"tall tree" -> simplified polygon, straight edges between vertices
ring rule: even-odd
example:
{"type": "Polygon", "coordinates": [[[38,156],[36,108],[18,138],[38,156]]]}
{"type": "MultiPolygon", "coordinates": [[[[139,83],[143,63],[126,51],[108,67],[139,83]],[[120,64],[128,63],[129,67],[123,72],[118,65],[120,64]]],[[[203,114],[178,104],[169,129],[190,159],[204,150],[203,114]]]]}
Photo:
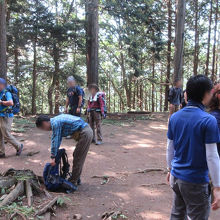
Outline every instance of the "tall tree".
{"type": "Polygon", "coordinates": [[[194,4],[195,18],[195,23],[194,27],[195,31],[194,44],[194,67],[193,69],[194,75],[197,75],[198,70],[199,54],[199,32],[198,28],[199,12],[198,0],[194,0],[194,4]]]}
{"type": "Polygon", "coordinates": [[[170,82],[171,68],[171,52],[172,34],[172,0],[168,0],[167,2],[168,16],[168,35],[167,52],[167,65],[166,82],[165,97],[165,101],[164,110],[167,111],[168,109],[168,100],[169,86],[170,82]]]}
{"type": "Polygon", "coordinates": [[[210,9],[209,22],[208,37],[207,45],[207,49],[206,62],[205,75],[208,76],[209,72],[209,67],[210,53],[210,49],[211,33],[212,18],[213,8],[213,0],[211,0],[210,3],[210,9]]]}
{"type": "Polygon", "coordinates": [[[0,77],[5,78],[6,78],[7,74],[7,66],[6,49],[6,2],[5,0],[1,0],[0,3],[0,77]]]}
{"type": "Polygon", "coordinates": [[[211,77],[213,82],[217,81],[216,80],[215,70],[216,58],[216,46],[217,36],[217,32],[218,16],[219,11],[218,4],[219,0],[216,0],[216,4],[215,19],[214,35],[213,51],[212,66],[212,77],[211,77]]]}
{"type": "Polygon", "coordinates": [[[98,47],[99,49],[98,38],[99,27],[98,20],[98,0],[86,0],[86,21],[87,41],[87,83],[89,84],[94,83],[98,84],[98,62],[99,64],[98,57],[98,47]]]}
{"type": "Polygon", "coordinates": [[[183,62],[183,58],[184,40],[184,35],[185,19],[185,15],[186,5],[185,0],[177,0],[176,19],[175,42],[175,46],[174,65],[174,80],[182,79],[183,62]]]}

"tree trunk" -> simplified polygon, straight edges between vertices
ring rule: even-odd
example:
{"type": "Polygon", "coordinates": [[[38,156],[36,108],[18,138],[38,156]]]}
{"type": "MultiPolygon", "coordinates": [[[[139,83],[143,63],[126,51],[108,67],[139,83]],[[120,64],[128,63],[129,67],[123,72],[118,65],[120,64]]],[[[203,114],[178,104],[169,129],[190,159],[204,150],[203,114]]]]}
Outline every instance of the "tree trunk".
{"type": "Polygon", "coordinates": [[[15,83],[16,87],[18,83],[19,69],[19,60],[18,59],[19,55],[19,51],[17,45],[15,45],[14,54],[15,69],[15,83]]]}
{"type": "Polygon", "coordinates": [[[94,83],[98,85],[98,47],[99,49],[98,38],[99,27],[98,20],[98,0],[86,0],[86,17],[87,45],[87,83],[89,84],[94,83]]]}
{"type": "Polygon", "coordinates": [[[60,99],[59,101],[60,95],[60,88],[59,75],[60,69],[59,64],[59,60],[60,56],[59,49],[57,46],[55,46],[54,51],[54,56],[55,70],[54,74],[56,79],[55,80],[55,111],[54,109],[55,114],[58,114],[59,113],[60,99]]]}
{"type": "Polygon", "coordinates": [[[163,88],[162,84],[163,78],[163,70],[161,70],[160,79],[160,112],[162,112],[162,108],[163,106],[162,107],[163,103],[163,88]]]}
{"type": "Polygon", "coordinates": [[[207,55],[206,62],[205,75],[208,76],[209,72],[209,67],[210,53],[210,49],[211,33],[212,18],[213,8],[213,0],[211,0],[210,3],[210,9],[209,24],[208,38],[207,47],[207,55]]]}
{"type": "Polygon", "coordinates": [[[172,1],[170,0],[167,1],[168,15],[168,36],[167,53],[167,66],[166,81],[165,96],[164,111],[168,111],[168,99],[169,87],[170,79],[171,63],[171,51],[172,35],[172,1]]]}
{"type": "Polygon", "coordinates": [[[0,3],[0,77],[6,79],[7,75],[7,65],[6,48],[6,2],[5,0],[1,0],[0,3]]]}
{"type": "Polygon", "coordinates": [[[199,47],[199,38],[198,23],[199,16],[197,15],[199,15],[198,0],[194,0],[195,6],[195,38],[194,53],[194,67],[193,69],[194,75],[197,75],[198,71],[198,63],[199,47]]]}
{"type": "Polygon", "coordinates": [[[215,20],[214,35],[213,51],[212,67],[212,76],[211,78],[214,83],[216,80],[215,70],[216,54],[216,41],[217,31],[218,15],[218,0],[216,0],[216,7],[215,20]]]}
{"type": "Polygon", "coordinates": [[[183,56],[184,40],[184,35],[185,17],[185,6],[186,8],[185,0],[177,0],[176,20],[175,41],[175,46],[174,65],[174,80],[177,80],[182,79],[183,60],[183,56]]]}
{"type": "Polygon", "coordinates": [[[36,115],[36,89],[37,73],[37,59],[36,40],[34,40],[33,45],[33,66],[32,81],[32,114],[35,115],[36,115]]]}
{"type": "MultiPolygon", "coordinates": [[[[156,111],[155,110],[155,99],[154,101],[155,97],[155,86],[153,81],[152,86],[152,97],[151,95],[152,101],[152,112],[156,111]]],[[[152,77],[154,80],[155,74],[155,54],[153,54],[153,61],[152,68],[153,66],[152,73],[152,77]]]]}

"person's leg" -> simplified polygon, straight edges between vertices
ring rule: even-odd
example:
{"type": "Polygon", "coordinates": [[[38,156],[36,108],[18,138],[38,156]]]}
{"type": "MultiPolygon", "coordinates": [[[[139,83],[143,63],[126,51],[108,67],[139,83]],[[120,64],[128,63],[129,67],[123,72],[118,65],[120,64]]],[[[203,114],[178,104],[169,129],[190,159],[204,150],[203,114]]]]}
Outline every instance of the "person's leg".
{"type": "Polygon", "coordinates": [[[180,191],[177,178],[173,177],[171,177],[171,187],[173,190],[173,202],[171,214],[170,220],[185,220],[187,219],[186,214],[186,206],[180,191]]]}
{"type": "Polygon", "coordinates": [[[4,156],[5,154],[5,148],[4,137],[2,133],[2,127],[3,119],[4,118],[0,117],[0,156],[4,156]]]}
{"type": "Polygon", "coordinates": [[[2,123],[1,130],[2,134],[7,142],[11,144],[16,150],[17,152],[20,148],[21,146],[21,142],[20,144],[16,139],[10,132],[10,125],[9,121],[11,121],[7,118],[2,118],[2,123]]]}
{"type": "Polygon", "coordinates": [[[70,179],[71,182],[75,184],[77,184],[77,182],[80,178],[85,160],[88,152],[89,150],[90,145],[92,141],[93,135],[92,128],[91,130],[90,126],[86,126],[81,132],[79,141],[76,146],[75,150],[73,154],[73,163],[72,172],[72,176],[70,179]]]}
{"type": "Polygon", "coordinates": [[[95,144],[96,140],[95,129],[94,111],[91,111],[89,114],[89,123],[91,128],[93,132],[93,138],[92,142],[94,142],[95,144]]]}
{"type": "Polygon", "coordinates": [[[170,104],[169,107],[169,118],[175,111],[175,106],[172,104],[170,104]]]}
{"type": "Polygon", "coordinates": [[[94,112],[95,114],[95,120],[97,132],[97,140],[98,142],[102,142],[102,138],[101,123],[101,113],[99,112],[94,112]]]}
{"type": "Polygon", "coordinates": [[[190,219],[191,220],[208,220],[210,212],[211,202],[211,192],[209,184],[195,184],[187,183],[183,181],[179,181],[180,183],[180,190],[183,196],[184,200],[186,204],[187,214],[190,219]]]}

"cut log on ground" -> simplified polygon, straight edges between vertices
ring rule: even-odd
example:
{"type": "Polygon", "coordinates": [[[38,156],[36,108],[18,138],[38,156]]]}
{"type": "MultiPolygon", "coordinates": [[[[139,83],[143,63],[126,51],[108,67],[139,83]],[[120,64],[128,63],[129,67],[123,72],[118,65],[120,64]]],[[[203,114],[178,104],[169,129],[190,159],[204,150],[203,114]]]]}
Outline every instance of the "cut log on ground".
{"type": "Polygon", "coordinates": [[[13,202],[14,201],[20,196],[24,194],[24,181],[20,181],[22,182],[19,182],[16,186],[7,196],[0,204],[0,208],[13,202]]]}
{"type": "Polygon", "coordinates": [[[47,211],[51,210],[53,206],[57,203],[58,197],[56,197],[52,200],[45,206],[36,213],[36,216],[40,216],[47,212],[47,211]]]}
{"type": "Polygon", "coordinates": [[[0,176],[0,189],[6,189],[11,188],[14,184],[15,186],[16,180],[14,177],[6,177],[0,176]]]}
{"type": "Polygon", "coordinates": [[[162,168],[147,168],[143,170],[137,170],[139,171],[135,172],[135,174],[142,173],[158,172],[164,172],[166,171],[162,168]]]}
{"type": "Polygon", "coordinates": [[[28,206],[31,207],[33,203],[33,194],[31,185],[30,180],[26,180],[25,183],[25,189],[28,202],[28,206]]]}

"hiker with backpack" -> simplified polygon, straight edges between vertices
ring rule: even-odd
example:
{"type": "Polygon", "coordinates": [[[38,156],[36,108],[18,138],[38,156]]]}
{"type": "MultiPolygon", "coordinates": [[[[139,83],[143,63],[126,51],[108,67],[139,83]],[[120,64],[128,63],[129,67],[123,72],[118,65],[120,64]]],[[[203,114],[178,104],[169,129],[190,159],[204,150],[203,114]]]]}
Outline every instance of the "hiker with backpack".
{"type": "Polygon", "coordinates": [[[67,95],[65,109],[65,113],[68,113],[72,115],[80,117],[81,115],[81,111],[84,104],[84,93],[83,89],[79,86],[76,85],[75,77],[71,76],[69,78],[68,76],[67,82],[68,86],[67,95]],[[68,109],[69,107],[69,111],[68,109]]]}
{"type": "Polygon", "coordinates": [[[52,131],[51,144],[51,165],[54,166],[56,165],[56,159],[58,151],[62,142],[62,138],[71,135],[77,142],[75,150],[73,154],[73,162],[72,173],[71,177],[69,181],[76,186],[81,182],[80,178],[85,160],[92,140],[93,136],[92,130],[89,125],[85,122],[80,117],[74,116],[67,114],[62,114],[50,119],[48,116],[44,115],[39,116],[36,121],[36,126],[40,129],[46,131],[52,131]]]}
{"type": "Polygon", "coordinates": [[[99,92],[99,89],[97,85],[95,84],[91,84],[88,88],[91,95],[89,98],[88,103],[88,107],[87,111],[89,115],[89,123],[93,131],[93,141],[91,141],[97,145],[101,145],[103,140],[102,135],[101,126],[102,118],[105,118],[106,116],[106,110],[105,93],[103,92],[99,92]],[[97,135],[97,140],[96,137],[96,133],[97,135]]]}
{"type": "Polygon", "coordinates": [[[23,144],[20,143],[11,133],[11,126],[14,114],[15,113],[20,110],[18,104],[19,106],[18,98],[15,98],[16,94],[12,94],[14,90],[10,90],[11,85],[7,90],[6,86],[7,86],[6,80],[2,78],[0,78],[0,158],[5,158],[5,141],[6,141],[12,145],[16,150],[16,155],[19,156],[21,155],[23,148],[23,144]]]}
{"type": "Polygon", "coordinates": [[[169,117],[174,113],[178,111],[180,109],[182,101],[183,96],[181,86],[182,88],[182,81],[178,79],[174,81],[174,87],[173,87],[169,89],[168,100],[170,104],[169,107],[169,117]]]}

